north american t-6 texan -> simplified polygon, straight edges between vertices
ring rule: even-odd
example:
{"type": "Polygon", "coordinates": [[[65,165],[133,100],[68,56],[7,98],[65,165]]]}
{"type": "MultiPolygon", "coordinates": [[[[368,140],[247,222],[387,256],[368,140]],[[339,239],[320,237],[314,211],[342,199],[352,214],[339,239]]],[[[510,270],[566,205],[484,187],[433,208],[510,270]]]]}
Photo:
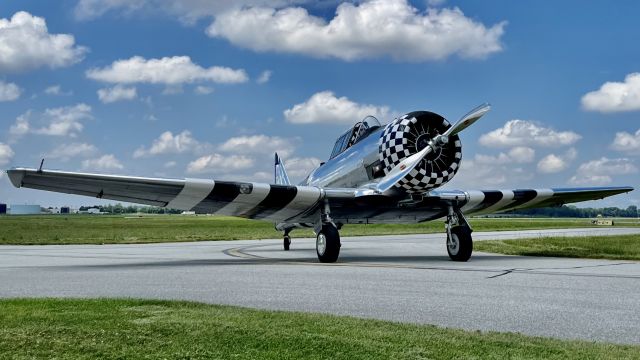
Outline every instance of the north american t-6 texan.
{"type": "Polygon", "coordinates": [[[16,167],[7,171],[14,186],[101,198],[204,213],[238,216],[245,218],[274,221],[276,229],[283,232],[284,251],[291,245],[290,231],[297,228],[313,228],[316,234],[316,249],[319,262],[337,262],[341,245],[339,231],[344,224],[413,223],[445,218],[446,248],[452,261],[467,261],[472,255],[472,229],[465,216],[528,208],[546,207],[597,199],[632,191],[633,187],[610,187],[492,190],[436,190],[453,178],[459,169],[462,157],[460,133],[491,110],[487,103],[476,108],[452,125],[443,117],[433,112],[419,111],[408,113],[383,126],[376,118],[370,116],[357,123],[337,139],[329,159],[316,168],[298,186],[290,183],[283,161],[275,154],[274,184],[203,179],[168,179],[81,173],[16,167]]]}

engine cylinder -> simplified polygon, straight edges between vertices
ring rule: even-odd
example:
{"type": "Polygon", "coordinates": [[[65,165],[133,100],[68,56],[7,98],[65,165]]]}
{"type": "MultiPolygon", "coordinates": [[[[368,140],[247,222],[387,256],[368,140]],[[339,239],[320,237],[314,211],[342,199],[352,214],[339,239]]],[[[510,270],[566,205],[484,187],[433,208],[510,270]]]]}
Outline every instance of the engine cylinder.
{"type": "MultiPolygon", "coordinates": [[[[434,137],[445,132],[451,125],[446,119],[435,113],[424,111],[416,111],[404,115],[394,120],[386,126],[380,137],[379,144],[379,159],[383,165],[385,174],[389,173],[397,164],[405,158],[414,154],[425,148],[434,137]]],[[[427,155],[411,172],[397,183],[396,187],[409,193],[418,193],[442,186],[453,178],[459,169],[462,153],[461,143],[457,134],[449,137],[448,142],[427,155]]]]}

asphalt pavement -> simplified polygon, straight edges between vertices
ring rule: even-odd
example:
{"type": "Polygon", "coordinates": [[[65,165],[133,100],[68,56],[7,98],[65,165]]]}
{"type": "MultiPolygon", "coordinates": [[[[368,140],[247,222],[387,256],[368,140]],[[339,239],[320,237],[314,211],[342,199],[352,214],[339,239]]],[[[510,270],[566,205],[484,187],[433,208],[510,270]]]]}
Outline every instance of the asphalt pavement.
{"type": "MultiPolygon", "coordinates": [[[[458,263],[448,260],[443,233],[423,235],[344,237],[339,262],[335,264],[317,263],[313,239],[293,239],[291,251],[282,251],[282,239],[122,245],[0,246],[0,297],[121,297],[192,300],[209,303],[237,305],[265,309],[328,313],[476,330],[504,331],[551,337],[640,344],[640,262],[508,256],[475,252],[468,263],[458,263]]],[[[541,236],[558,236],[640,234],[640,228],[589,228],[580,229],[491,232],[474,232],[474,240],[522,238],[541,236]]]]}

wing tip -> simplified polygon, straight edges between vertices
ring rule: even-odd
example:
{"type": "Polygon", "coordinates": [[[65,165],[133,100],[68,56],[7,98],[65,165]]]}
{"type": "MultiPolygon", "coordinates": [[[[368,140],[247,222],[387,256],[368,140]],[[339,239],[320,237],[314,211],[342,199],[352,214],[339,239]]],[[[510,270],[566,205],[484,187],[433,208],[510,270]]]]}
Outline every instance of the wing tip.
{"type": "Polygon", "coordinates": [[[28,169],[22,168],[15,168],[11,169],[6,171],[6,172],[13,186],[17,188],[21,188],[23,183],[23,180],[26,175],[26,173],[28,169]]]}

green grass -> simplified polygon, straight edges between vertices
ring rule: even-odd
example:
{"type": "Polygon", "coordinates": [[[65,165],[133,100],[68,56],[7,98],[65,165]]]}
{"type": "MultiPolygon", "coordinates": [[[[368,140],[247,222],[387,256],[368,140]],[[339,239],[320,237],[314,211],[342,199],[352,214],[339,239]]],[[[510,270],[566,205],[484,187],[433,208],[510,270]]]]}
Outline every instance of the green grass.
{"type": "Polygon", "coordinates": [[[336,316],[252,310],[242,308],[192,303],[144,300],[84,300],[19,299],[0,301],[0,359],[62,358],[79,359],[368,359],[567,359],[640,359],[640,347],[542,338],[509,333],[466,331],[336,316]]]}
{"type": "Polygon", "coordinates": [[[622,235],[616,236],[570,237],[556,237],[516,240],[498,240],[480,241],[474,243],[474,250],[512,255],[535,256],[564,257],[624,260],[640,260],[640,235],[622,235]]]}
{"type": "MultiPolygon", "coordinates": [[[[0,244],[88,244],[169,242],[213,240],[260,239],[281,237],[281,233],[276,231],[273,223],[228,217],[164,215],[154,216],[130,216],[52,215],[50,216],[0,216],[0,244]]],[[[470,220],[475,231],[521,230],[530,229],[583,227],[591,227],[589,219],[488,219],[481,218],[470,220]]],[[[444,232],[443,221],[433,221],[428,223],[411,224],[345,225],[341,231],[341,236],[408,234],[444,232]]],[[[293,237],[313,237],[311,230],[303,229],[292,232],[293,237]]],[[[640,226],[636,221],[632,219],[627,222],[616,222],[621,226],[640,226]]]]}

